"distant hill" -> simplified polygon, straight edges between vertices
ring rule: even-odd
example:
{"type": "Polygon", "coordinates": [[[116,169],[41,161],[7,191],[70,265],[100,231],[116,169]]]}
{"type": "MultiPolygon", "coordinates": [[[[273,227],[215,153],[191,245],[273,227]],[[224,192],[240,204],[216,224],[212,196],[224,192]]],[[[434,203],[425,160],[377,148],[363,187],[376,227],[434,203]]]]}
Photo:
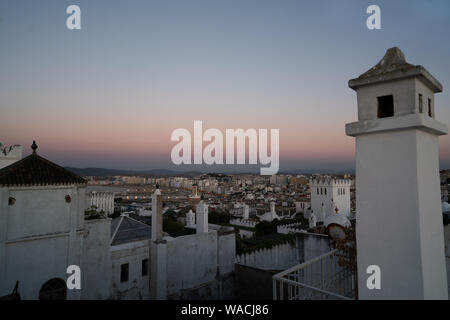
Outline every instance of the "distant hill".
{"type": "MultiPolygon", "coordinates": [[[[137,170],[106,169],[104,168],[82,168],[66,167],[66,169],[80,176],[181,176],[190,177],[205,174],[207,172],[193,171],[186,172],[184,171],[177,171],[166,169],[137,170]]],[[[280,170],[279,174],[288,174],[292,175],[303,174],[312,174],[316,173],[332,175],[346,173],[354,174],[354,169],[344,170],[318,169],[300,169],[296,170],[285,170],[287,171],[280,170]]],[[[259,170],[254,172],[229,172],[229,174],[259,174],[259,170]]]]}
{"type": "Polygon", "coordinates": [[[323,169],[299,169],[297,170],[290,170],[282,171],[280,170],[279,174],[291,174],[289,175],[298,174],[323,174],[327,175],[346,174],[354,174],[356,170],[352,169],[323,169]]]}
{"type": "Polygon", "coordinates": [[[78,175],[83,176],[195,176],[200,175],[203,173],[194,171],[190,172],[175,171],[166,169],[138,170],[126,170],[116,169],[94,168],[84,168],[64,167],[68,170],[78,175]]]}

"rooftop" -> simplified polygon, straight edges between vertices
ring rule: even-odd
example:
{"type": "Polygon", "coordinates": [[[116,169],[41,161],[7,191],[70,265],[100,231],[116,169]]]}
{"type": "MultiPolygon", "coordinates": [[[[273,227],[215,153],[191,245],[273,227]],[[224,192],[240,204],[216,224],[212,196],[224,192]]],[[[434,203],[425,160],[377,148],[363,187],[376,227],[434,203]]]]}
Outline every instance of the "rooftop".
{"type": "Polygon", "coordinates": [[[85,184],[86,182],[83,178],[48,160],[40,156],[36,153],[37,145],[33,142],[33,153],[26,157],[0,170],[0,186],[32,186],[55,185],[85,184]]]}
{"type": "Polygon", "coordinates": [[[128,216],[124,215],[112,220],[111,225],[111,245],[117,245],[136,241],[145,240],[151,239],[151,226],[147,225],[128,216]]]}

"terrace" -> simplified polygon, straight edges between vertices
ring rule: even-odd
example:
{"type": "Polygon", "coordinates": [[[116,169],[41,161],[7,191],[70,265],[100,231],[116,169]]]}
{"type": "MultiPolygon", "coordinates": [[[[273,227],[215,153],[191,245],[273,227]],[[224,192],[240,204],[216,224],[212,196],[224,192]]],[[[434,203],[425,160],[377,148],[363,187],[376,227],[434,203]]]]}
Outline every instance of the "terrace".
{"type": "Polygon", "coordinates": [[[298,265],[288,269],[273,276],[273,300],[355,300],[357,295],[355,289],[356,281],[355,276],[356,274],[355,269],[349,261],[349,257],[337,248],[329,252],[298,265]]]}

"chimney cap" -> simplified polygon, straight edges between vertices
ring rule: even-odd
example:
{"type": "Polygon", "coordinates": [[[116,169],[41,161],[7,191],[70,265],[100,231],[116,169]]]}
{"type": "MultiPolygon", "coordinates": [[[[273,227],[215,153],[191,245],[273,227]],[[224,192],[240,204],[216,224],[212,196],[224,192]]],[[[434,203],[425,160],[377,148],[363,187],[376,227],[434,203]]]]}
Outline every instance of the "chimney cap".
{"type": "Polygon", "coordinates": [[[397,47],[393,47],[388,49],[382,59],[373,67],[361,75],[357,78],[349,80],[348,84],[350,88],[355,90],[360,87],[377,83],[386,82],[414,77],[419,77],[434,93],[442,92],[442,84],[429,73],[423,66],[410,64],[406,60],[403,52],[397,47]]]}

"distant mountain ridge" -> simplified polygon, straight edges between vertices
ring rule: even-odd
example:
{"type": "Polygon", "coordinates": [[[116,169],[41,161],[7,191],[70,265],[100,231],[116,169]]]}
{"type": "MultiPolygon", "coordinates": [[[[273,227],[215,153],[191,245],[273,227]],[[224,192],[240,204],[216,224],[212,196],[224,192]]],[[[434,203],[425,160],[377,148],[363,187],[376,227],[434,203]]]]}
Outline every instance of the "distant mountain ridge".
{"type": "MultiPolygon", "coordinates": [[[[190,177],[210,173],[212,172],[190,171],[178,171],[167,169],[132,170],[97,168],[86,168],[64,167],[68,170],[80,176],[183,176],[190,177]]],[[[316,173],[333,175],[334,174],[338,174],[347,173],[354,174],[354,169],[344,170],[320,169],[300,169],[298,170],[291,170],[281,171],[277,174],[288,174],[292,175],[303,174],[312,174],[316,173]]],[[[226,173],[222,172],[216,172],[214,173],[231,174],[260,174],[257,172],[230,172],[226,173]]]]}

